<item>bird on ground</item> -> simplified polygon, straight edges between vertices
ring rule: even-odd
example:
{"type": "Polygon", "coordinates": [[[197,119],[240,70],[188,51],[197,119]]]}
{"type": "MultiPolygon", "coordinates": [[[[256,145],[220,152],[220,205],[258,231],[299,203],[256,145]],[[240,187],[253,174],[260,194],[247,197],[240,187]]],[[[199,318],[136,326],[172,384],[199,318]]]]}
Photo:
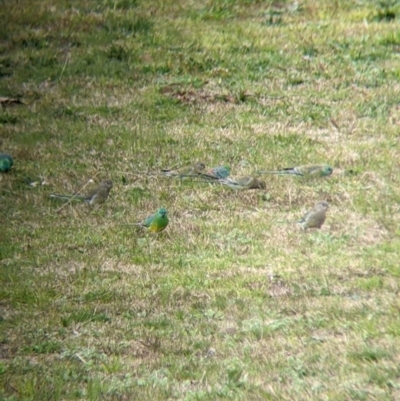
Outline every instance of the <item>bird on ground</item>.
{"type": "Polygon", "coordinates": [[[245,176],[241,177],[236,178],[230,177],[218,180],[219,183],[232,189],[233,190],[239,190],[262,189],[266,189],[266,185],[264,181],[258,179],[258,178],[251,176],[245,176]]]}
{"type": "Polygon", "coordinates": [[[8,172],[11,168],[14,163],[13,159],[9,154],[1,153],[0,153],[0,172],[8,172]]]}
{"type": "Polygon", "coordinates": [[[106,180],[101,182],[98,187],[91,191],[86,195],[68,195],[50,194],[50,197],[55,198],[69,200],[76,199],[87,203],[91,206],[104,203],[107,199],[110,191],[113,186],[113,182],[110,180],[106,180]]]}
{"type": "Polygon", "coordinates": [[[328,201],[320,201],[315,204],[314,208],[308,211],[301,219],[297,221],[301,226],[303,230],[311,228],[321,228],[324,223],[326,219],[326,212],[329,206],[328,201]]]}
{"type": "Polygon", "coordinates": [[[161,170],[162,173],[167,176],[182,178],[186,177],[195,176],[199,175],[205,168],[205,163],[198,161],[191,165],[182,167],[178,169],[174,170],[170,170],[166,169],[161,170]]]}
{"type": "Polygon", "coordinates": [[[223,179],[227,178],[230,174],[230,170],[231,170],[229,166],[217,166],[209,169],[204,172],[201,172],[200,176],[203,178],[211,180],[216,180],[223,179]]]}
{"type": "Polygon", "coordinates": [[[164,230],[167,226],[169,222],[167,209],[163,208],[159,208],[156,213],[150,216],[142,222],[141,223],[137,223],[135,224],[146,228],[151,232],[160,232],[164,230]]]}
{"type": "Polygon", "coordinates": [[[6,158],[0,158],[0,172],[8,172],[10,170],[11,166],[10,161],[6,158]]]}
{"type": "Polygon", "coordinates": [[[333,170],[331,166],[324,164],[309,164],[287,168],[281,170],[271,171],[258,171],[257,174],[267,174],[288,175],[292,175],[310,178],[326,177],[332,174],[333,170]]]}

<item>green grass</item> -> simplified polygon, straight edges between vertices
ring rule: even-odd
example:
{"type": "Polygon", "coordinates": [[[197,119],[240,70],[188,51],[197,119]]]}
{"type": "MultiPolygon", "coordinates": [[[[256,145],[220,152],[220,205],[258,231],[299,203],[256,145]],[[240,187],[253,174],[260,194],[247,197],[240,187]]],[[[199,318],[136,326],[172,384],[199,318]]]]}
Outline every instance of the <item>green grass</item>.
{"type": "Polygon", "coordinates": [[[45,1],[5,0],[0,8],[0,97],[20,98],[24,104],[0,107],[0,150],[14,155],[15,163],[10,173],[0,175],[0,297],[0,398],[6,400],[354,400],[397,400],[400,396],[399,254],[400,250],[399,122],[399,4],[395,2],[306,0],[293,7],[279,8],[270,1],[230,0],[192,2],[127,0],[45,1]],[[310,163],[328,163],[336,169],[330,178],[309,182],[289,177],[266,176],[267,190],[236,193],[224,188],[145,174],[164,168],[177,167],[201,159],[209,166],[229,164],[234,175],[310,163]],[[75,193],[91,179],[97,182],[110,177],[115,182],[108,202],[94,211],[80,203],[63,204],[49,198],[49,193],[75,193]],[[326,199],[331,205],[325,225],[317,232],[303,232],[295,225],[280,222],[295,219],[319,200],[326,199]],[[149,235],[126,225],[141,220],[162,206],[169,210],[170,226],[160,235],[149,235]]]}

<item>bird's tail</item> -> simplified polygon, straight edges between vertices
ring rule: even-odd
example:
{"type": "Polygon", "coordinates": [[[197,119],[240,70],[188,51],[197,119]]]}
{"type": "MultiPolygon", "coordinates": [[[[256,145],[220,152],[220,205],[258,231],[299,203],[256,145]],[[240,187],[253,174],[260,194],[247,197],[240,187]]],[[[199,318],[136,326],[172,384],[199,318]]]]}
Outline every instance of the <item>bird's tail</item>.
{"type": "Polygon", "coordinates": [[[192,174],[184,175],[186,174],[182,174],[174,176],[181,179],[181,180],[193,182],[208,183],[215,183],[219,181],[219,179],[217,178],[212,177],[208,176],[204,176],[203,174],[195,174],[197,175],[192,174]]]}
{"type": "Polygon", "coordinates": [[[179,174],[173,171],[169,170],[161,170],[161,174],[165,176],[171,177],[175,177],[179,176],[179,174]]]}
{"type": "Polygon", "coordinates": [[[195,183],[208,184],[214,185],[217,184],[223,184],[221,180],[223,179],[213,178],[209,178],[200,176],[198,177],[189,177],[191,178],[190,181],[195,183]]]}
{"type": "Polygon", "coordinates": [[[161,170],[161,174],[165,176],[170,177],[182,179],[191,178],[195,178],[199,177],[199,174],[190,174],[178,173],[173,171],[167,170],[161,170]]]}
{"type": "Polygon", "coordinates": [[[214,173],[211,171],[208,172],[203,172],[198,174],[198,178],[200,178],[204,180],[214,182],[218,181],[222,179],[226,179],[229,175],[228,173],[226,176],[216,173],[214,173]]]}
{"type": "Polygon", "coordinates": [[[256,174],[267,174],[284,175],[292,175],[296,173],[291,169],[287,169],[289,170],[278,170],[274,171],[264,170],[265,171],[260,170],[256,171],[256,174]]]}
{"type": "Polygon", "coordinates": [[[217,182],[224,186],[229,188],[233,190],[240,190],[245,189],[245,186],[239,184],[233,180],[231,180],[228,178],[224,179],[219,179],[217,182]]]}
{"type": "Polygon", "coordinates": [[[52,198],[60,199],[65,200],[71,200],[75,199],[79,201],[85,201],[85,197],[84,197],[80,195],[70,195],[54,194],[50,194],[49,197],[52,198]]]}

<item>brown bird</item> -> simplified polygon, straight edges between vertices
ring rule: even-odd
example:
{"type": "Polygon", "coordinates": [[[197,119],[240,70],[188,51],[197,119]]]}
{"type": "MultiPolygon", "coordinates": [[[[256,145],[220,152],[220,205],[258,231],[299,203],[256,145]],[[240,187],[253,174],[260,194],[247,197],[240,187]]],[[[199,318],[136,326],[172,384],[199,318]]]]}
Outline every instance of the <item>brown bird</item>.
{"type": "Polygon", "coordinates": [[[182,178],[186,177],[195,176],[199,175],[205,168],[205,163],[198,161],[191,165],[182,167],[178,169],[174,170],[165,169],[161,170],[162,173],[167,176],[182,178]]]}
{"type": "Polygon", "coordinates": [[[98,187],[93,190],[86,195],[68,195],[50,194],[50,197],[54,198],[70,200],[71,199],[75,199],[80,200],[92,206],[98,204],[104,203],[107,199],[110,191],[113,186],[113,182],[110,180],[106,180],[101,182],[98,187]]]}
{"type": "Polygon", "coordinates": [[[236,178],[230,177],[218,180],[219,183],[228,187],[234,190],[240,190],[261,189],[265,189],[266,185],[264,181],[258,179],[258,178],[251,176],[245,176],[241,177],[236,178]]]}
{"type": "Polygon", "coordinates": [[[314,208],[307,212],[298,222],[304,230],[311,228],[321,228],[324,223],[326,219],[326,212],[329,207],[328,201],[320,201],[315,204],[314,208]]]}

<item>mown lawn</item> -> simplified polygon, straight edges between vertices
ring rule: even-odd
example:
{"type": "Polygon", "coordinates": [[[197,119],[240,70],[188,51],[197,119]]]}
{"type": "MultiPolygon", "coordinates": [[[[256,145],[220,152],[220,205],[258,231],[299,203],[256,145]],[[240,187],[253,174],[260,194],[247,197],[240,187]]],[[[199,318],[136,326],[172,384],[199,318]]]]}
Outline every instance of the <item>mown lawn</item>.
{"type": "Polygon", "coordinates": [[[0,151],[13,155],[15,163],[11,171],[0,175],[0,297],[0,398],[6,400],[352,400],[400,400],[400,259],[400,5],[397,1],[339,0],[276,2],[257,0],[176,1],[112,0],[3,0],[0,6],[0,151]],[[188,164],[200,159],[209,166],[230,165],[234,176],[311,163],[326,163],[335,168],[331,176],[313,181],[265,174],[266,190],[234,192],[222,186],[161,176],[159,170],[188,164]],[[115,182],[108,201],[100,207],[50,199],[50,193],[74,193],[110,177],[115,182]],[[323,229],[303,232],[293,221],[323,198],[331,204],[323,229]],[[161,206],[169,210],[170,224],[164,232],[153,235],[129,225],[142,220],[161,206]],[[19,99],[22,103],[5,102],[4,98],[19,99]]]}

